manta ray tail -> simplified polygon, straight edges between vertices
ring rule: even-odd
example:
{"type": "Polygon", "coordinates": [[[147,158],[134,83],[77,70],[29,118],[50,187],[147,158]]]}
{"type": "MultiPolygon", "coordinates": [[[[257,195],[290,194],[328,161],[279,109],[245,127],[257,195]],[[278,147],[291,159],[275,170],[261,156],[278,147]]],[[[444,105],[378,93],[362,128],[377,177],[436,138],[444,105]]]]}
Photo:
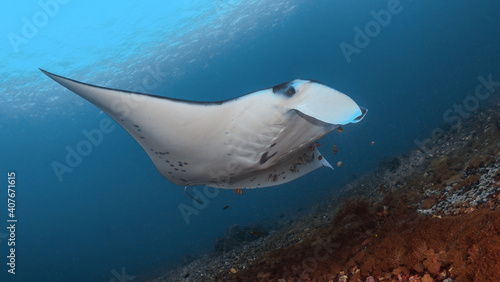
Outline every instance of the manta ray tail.
{"type": "Polygon", "coordinates": [[[188,186],[185,186],[184,189],[185,193],[192,199],[196,201],[202,205],[204,204],[203,202],[195,198],[189,194],[187,190],[188,186]]]}

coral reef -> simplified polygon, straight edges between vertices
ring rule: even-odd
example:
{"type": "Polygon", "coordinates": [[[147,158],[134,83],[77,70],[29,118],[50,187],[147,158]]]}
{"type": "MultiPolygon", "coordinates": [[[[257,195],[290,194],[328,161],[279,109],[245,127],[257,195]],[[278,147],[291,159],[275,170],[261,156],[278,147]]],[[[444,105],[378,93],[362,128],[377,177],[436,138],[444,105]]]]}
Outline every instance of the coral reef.
{"type": "Polygon", "coordinates": [[[298,243],[283,249],[275,250],[253,262],[247,269],[236,274],[232,277],[235,281],[252,281],[251,277],[258,277],[264,273],[267,278],[285,281],[308,281],[316,279],[316,281],[340,281],[344,275],[351,281],[365,280],[371,277],[377,281],[388,280],[410,281],[410,278],[442,280],[449,278],[460,281],[493,281],[500,278],[498,271],[500,267],[500,210],[497,202],[495,209],[481,208],[473,213],[438,218],[419,215],[406,199],[402,195],[392,196],[392,200],[383,199],[390,207],[387,216],[380,213],[382,203],[375,204],[361,200],[345,204],[334,219],[331,226],[318,231],[305,238],[298,243]]]}

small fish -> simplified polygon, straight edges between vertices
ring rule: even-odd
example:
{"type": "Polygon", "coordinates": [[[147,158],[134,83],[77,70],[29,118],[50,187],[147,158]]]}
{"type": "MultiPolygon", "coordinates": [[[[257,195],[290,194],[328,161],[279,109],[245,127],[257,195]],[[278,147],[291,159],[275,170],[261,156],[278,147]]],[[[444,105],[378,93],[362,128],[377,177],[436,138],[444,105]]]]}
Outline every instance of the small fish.
{"type": "Polygon", "coordinates": [[[235,188],[234,190],[236,194],[240,195],[243,194],[243,190],[239,188],[235,188]]]}
{"type": "Polygon", "coordinates": [[[317,147],[321,147],[321,144],[318,142],[316,142],[315,145],[317,147]]]}
{"type": "Polygon", "coordinates": [[[343,132],[343,128],[340,126],[338,126],[337,129],[339,132],[343,132]]]}
{"type": "Polygon", "coordinates": [[[260,237],[264,237],[268,235],[262,232],[256,231],[254,231],[249,232],[253,235],[260,237]]]}
{"type": "Polygon", "coordinates": [[[228,209],[230,206],[231,205],[227,205],[222,209],[224,210],[228,209]]]}
{"type": "Polygon", "coordinates": [[[337,164],[338,168],[339,167],[342,165],[342,161],[339,161],[337,164]]]}
{"type": "Polygon", "coordinates": [[[334,154],[337,154],[338,150],[336,146],[337,145],[333,145],[333,148],[334,154]]]}
{"type": "Polygon", "coordinates": [[[371,143],[371,145],[372,147],[375,143],[373,140],[371,143]]]}

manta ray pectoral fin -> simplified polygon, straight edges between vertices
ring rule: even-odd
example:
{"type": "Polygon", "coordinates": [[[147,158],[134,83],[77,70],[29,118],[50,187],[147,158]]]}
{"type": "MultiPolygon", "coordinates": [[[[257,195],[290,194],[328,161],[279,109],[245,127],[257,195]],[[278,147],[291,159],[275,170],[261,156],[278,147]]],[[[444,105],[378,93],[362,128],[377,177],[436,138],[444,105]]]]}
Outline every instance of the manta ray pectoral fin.
{"type": "Polygon", "coordinates": [[[367,111],[366,109],[361,109],[350,97],[336,90],[321,84],[316,83],[306,84],[298,87],[302,87],[304,92],[301,98],[293,108],[295,110],[302,114],[328,124],[337,124],[341,125],[358,122],[363,118],[367,111]]]}
{"type": "Polygon", "coordinates": [[[229,112],[220,110],[222,106],[216,103],[199,102],[183,100],[103,87],[81,82],[41,70],[46,75],[61,85],[95,105],[115,120],[135,139],[148,155],[162,175],[173,183],[184,186],[205,183],[203,177],[209,178],[209,174],[203,165],[207,166],[216,161],[212,152],[216,152],[220,147],[218,142],[207,142],[205,137],[215,131],[214,125],[221,127],[224,123],[220,116],[227,116],[229,112]]]}

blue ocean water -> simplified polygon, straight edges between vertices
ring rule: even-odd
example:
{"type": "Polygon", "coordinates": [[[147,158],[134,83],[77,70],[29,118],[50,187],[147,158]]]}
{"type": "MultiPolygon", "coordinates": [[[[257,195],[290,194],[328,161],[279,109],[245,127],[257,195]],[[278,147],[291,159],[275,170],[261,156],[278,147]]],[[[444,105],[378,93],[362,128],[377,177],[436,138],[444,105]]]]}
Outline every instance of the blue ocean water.
{"type": "Polygon", "coordinates": [[[0,225],[1,281],[111,281],[124,271],[129,275],[140,277],[164,267],[176,267],[186,255],[210,252],[218,238],[233,224],[245,225],[257,222],[267,224],[309,208],[353,178],[373,170],[379,162],[415,147],[446,122],[445,112],[462,103],[481,83],[480,77],[500,82],[500,2],[491,0],[467,1],[326,1],[215,0],[181,1],[119,1],[105,2],[99,1],[41,0],[3,4],[0,47],[0,88],[1,170],[7,180],[7,172],[16,172],[16,191],[15,276],[8,273],[9,231],[6,180],[0,193],[2,221],[0,225]],[[93,84],[189,100],[214,101],[227,99],[297,78],[316,79],[348,95],[370,112],[361,123],[345,126],[343,133],[335,131],[321,140],[323,155],[332,163],[342,160],[343,165],[334,170],[320,169],[298,180],[276,187],[248,190],[239,196],[231,190],[208,191],[217,194],[199,207],[177,186],[164,179],[138,144],[117,123],[71,171],[58,176],[53,167],[54,162],[65,163],[67,154],[86,138],[83,131],[97,129],[108,117],[93,105],[48,79],[37,68],[93,84]],[[187,217],[180,212],[179,205],[194,207],[198,212],[187,217]],[[340,149],[338,155],[332,152],[333,143],[340,149]]]}

